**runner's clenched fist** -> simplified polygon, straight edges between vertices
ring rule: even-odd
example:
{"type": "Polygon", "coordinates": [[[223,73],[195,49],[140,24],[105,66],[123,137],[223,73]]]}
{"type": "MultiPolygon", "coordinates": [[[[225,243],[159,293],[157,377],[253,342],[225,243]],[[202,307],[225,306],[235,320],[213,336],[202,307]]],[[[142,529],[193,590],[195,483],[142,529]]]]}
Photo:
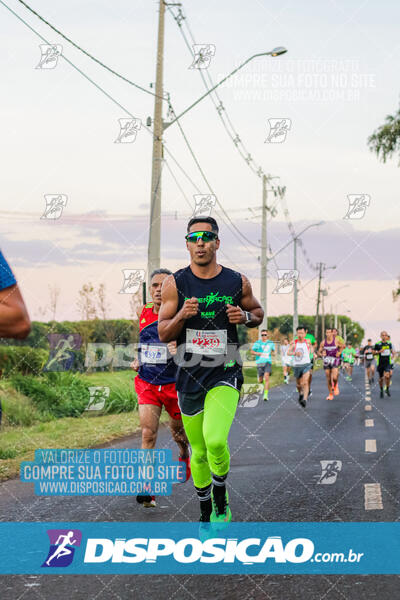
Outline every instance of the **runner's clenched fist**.
{"type": "Polygon", "coordinates": [[[243,310],[238,306],[227,305],[226,311],[228,318],[229,322],[233,324],[242,324],[246,321],[245,315],[243,310]]]}
{"type": "Polygon", "coordinates": [[[186,299],[180,311],[181,318],[185,319],[185,320],[190,318],[194,316],[198,313],[199,307],[198,299],[194,297],[193,297],[189,299],[186,299]]]}

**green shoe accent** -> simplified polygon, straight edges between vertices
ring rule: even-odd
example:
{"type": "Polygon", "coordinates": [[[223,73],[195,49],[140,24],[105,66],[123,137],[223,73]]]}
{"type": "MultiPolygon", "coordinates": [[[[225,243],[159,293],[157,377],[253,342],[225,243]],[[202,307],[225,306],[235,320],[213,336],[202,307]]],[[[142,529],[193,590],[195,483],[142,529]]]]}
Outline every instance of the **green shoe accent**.
{"type": "Polygon", "coordinates": [[[214,499],[213,492],[212,495],[212,501],[213,509],[210,518],[210,523],[217,523],[221,525],[224,525],[228,523],[232,520],[232,515],[231,510],[229,506],[229,496],[227,490],[225,495],[226,501],[225,513],[218,513],[216,504],[214,499]]]}
{"type": "Polygon", "coordinates": [[[267,401],[268,399],[268,390],[264,390],[264,400],[267,401]]]}

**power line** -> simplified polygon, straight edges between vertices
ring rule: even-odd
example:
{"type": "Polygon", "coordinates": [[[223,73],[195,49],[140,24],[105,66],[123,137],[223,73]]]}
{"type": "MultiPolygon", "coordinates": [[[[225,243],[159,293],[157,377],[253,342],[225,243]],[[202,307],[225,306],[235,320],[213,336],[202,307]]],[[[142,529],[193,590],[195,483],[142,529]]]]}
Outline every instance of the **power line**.
{"type": "MultiPolygon", "coordinates": [[[[166,166],[170,173],[177,186],[180,191],[186,202],[192,210],[192,215],[193,213],[193,208],[183,189],[180,185],[168,162],[166,160],[165,162],[166,166]]],[[[239,271],[242,269],[233,261],[231,257],[224,252],[220,247],[218,251],[219,252],[223,255],[223,256],[227,258],[230,263],[239,271]]]]}
{"type": "MultiPolygon", "coordinates": [[[[225,107],[217,91],[215,90],[209,95],[211,99],[223,125],[226,131],[237,150],[251,170],[261,178],[264,174],[262,167],[257,165],[249,152],[243,143],[242,140],[233,124],[225,107]],[[218,102],[215,101],[213,94],[214,94],[218,102]]],[[[168,10],[176,22],[186,45],[192,55],[192,49],[182,26],[183,21],[190,35],[193,44],[196,44],[195,39],[188,22],[186,15],[184,15],[180,7],[176,15],[171,8],[167,5],[168,10]]],[[[206,68],[206,74],[210,84],[210,88],[202,69],[198,69],[199,73],[208,92],[215,85],[208,70],[206,68]]]]}
{"type": "MultiPolygon", "coordinates": [[[[146,93],[155,97],[158,97],[166,101],[166,98],[159,96],[122,75],[95,57],[72,40],[64,34],[58,29],[38,13],[23,0],[17,0],[21,4],[39,19],[69,43],[89,58],[114,75],[134,87],[146,93]]],[[[2,0],[2,4],[12,12],[13,12],[2,0]]],[[[17,17],[16,13],[14,13],[17,17]]]]}
{"type": "MultiPolygon", "coordinates": [[[[35,11],[27,4],[22,0],[17,0],[22,4],[43,22],[60,35],[75,47],[108,71],[130,84],[153,96],[157,95],[136,84],[118,73],[94,57],[66,36],[35,11]]],[[[122,105],[105,90],[65,56],[62,53],[64,60],[105,95],[114,103],[131,117],[135,118],[130,111],[122,105]]],[[[211,192],[215,195],[189,143],[181,125],[178,119],[177,122],[186,144],[202,176],[209,188],[211,192]]],[[[19,20],[25,24],[31,31],[47,44],[51,44],[45,38],[28,23],[14,11],[2,0],[0,0],[0,3],[19,20]]],[[[249,243],[257,248],[259,248],[241,232],[232,221],[217,197],[217,202],[226,218],[239,235],[249,243]]],[[[172,113],[175,114],[170,98],[161,98],[167,101],[172,113]]],[[[184,171],[168,149],[166,148],[167,151],[184,173],[184,171]]],[[[255,256],[253,252],[246,246],[244,246],[249,253],[255,256]]],[[[200,189],[190,180],[197,190],[200,189]]],[[[149,132],[154,138],[154,133],[149,130],[149,132]]]]}

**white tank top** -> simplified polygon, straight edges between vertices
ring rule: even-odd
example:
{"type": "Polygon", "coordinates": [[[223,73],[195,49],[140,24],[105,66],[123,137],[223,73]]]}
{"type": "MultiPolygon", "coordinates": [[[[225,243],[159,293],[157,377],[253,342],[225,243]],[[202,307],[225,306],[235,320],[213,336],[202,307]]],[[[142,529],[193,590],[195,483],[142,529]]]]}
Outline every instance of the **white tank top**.
{"type": "Polygon", "coordinates": [[[297,340],[295,341],[294,354],[293,358],[294,360],[294,366],[301,366],[307,364],[311,362],[310,357],[309,345],[307,341],[301,342],[297,340]],[[300,352],[300,356],[295,355],[300,352]]]}

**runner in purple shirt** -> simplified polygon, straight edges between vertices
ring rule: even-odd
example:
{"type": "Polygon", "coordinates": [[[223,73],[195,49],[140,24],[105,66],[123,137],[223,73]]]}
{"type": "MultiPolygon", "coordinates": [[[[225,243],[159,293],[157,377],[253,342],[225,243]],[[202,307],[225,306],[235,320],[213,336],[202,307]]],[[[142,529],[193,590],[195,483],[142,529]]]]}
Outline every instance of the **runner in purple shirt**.
{"type": "Polygon", "coordinates": [[[339,395],[338,379],[339,375],[340,358],[341,352],[344,346],[339,336],[335,336],[331,328],[326,328],[326,338],[321,342],[318,353],[323,359],[323,364],[329,393],[326,400],[333,400],[334,395],[339,395]]]}

